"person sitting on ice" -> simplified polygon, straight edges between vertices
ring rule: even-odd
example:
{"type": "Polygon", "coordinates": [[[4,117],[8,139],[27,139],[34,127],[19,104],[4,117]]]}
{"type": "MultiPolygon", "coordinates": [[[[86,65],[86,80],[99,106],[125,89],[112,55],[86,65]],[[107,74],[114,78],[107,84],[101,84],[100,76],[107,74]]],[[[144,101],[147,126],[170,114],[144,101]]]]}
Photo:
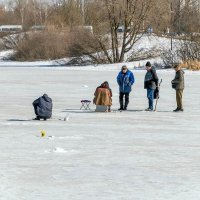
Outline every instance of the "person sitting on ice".
{"type": "Polygon", "coordinates": [[[33,105],[36,116],[35,120],[45,119],[44,120],[51,118],[52,114],[52,107],[53,107],[52,103],[52,99],[46,94],[44,94],[44,95],[40,97],[33,102],[33,105]]]}
{"type": "Polygon", "coordinates": [[[112,91],[109,86],[109,84],[106,80],[105,82],[103,82],[100,86],[96,88],[96,90],[94,94],[95,98],[94,96],[93,102],[96,106],[96,110],[94,111],[99,112],[111,112],[112,98],[112,91]]]}

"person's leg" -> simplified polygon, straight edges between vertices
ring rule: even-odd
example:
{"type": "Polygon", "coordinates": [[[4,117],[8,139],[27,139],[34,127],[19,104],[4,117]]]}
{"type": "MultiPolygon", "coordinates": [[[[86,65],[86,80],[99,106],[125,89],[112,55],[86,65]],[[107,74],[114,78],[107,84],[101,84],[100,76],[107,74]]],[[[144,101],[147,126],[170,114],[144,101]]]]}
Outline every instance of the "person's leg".
{"type": "Polygon", "coordinates": [[[35,114],[36,114],[36,117],[38,115],[37,110],[37,106],[35,105],[33,105],[35,114]]]}
{"type": "Polygon", "coordinates": [[[152,110],[153,110],[153,106],[154,94],[154,89],[147,89],[147,96],[149,105],[149,109],[152,110]]]}
{"type": "Polygon", "coordinates": [[[119,100],[120,106],[119,110],[122,110],[123,108],[123,99],[124,93],[120,92],[119,96],[119,100]]]}
{"type": "Polygon", "coordinates": [[[183,110],[182,98],[183,90],[176,90],[176,94],[177,108],[179,110],[183,110]]]}
{"type": "Polygon", "coordinates": [[[37,111],[37,106],[35,105],[33,105],[35,114],[36,114],[36,116],[35,120],[40,120],[40,118],[37,111]]]}
{"type": "Polygon", "coordinates": [[[127,110],[127,107],[129,103],[129,93],[125,93],[125,103],[124,110],[127,110]]]}

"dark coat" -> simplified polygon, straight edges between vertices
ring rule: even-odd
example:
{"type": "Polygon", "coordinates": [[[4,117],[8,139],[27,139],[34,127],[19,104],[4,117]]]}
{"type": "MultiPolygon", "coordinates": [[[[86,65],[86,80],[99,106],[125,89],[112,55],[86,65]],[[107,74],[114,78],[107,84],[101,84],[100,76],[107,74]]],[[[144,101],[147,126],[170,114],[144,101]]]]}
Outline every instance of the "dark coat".
{"type": "Polygon", "coordinates": [[[156,89],[156,88],[158,85],[158,79],[159,81],[156,71],[157,70],[153,67],[152,66],[150,70],[146,72],[144,83],[144,88],[147,89],[156,89]]]}
{"type": "Polygon", "coordinates": [[[119,73],[117,77],[117,80],[119,87],[120,92],[125,93],[130,93],[131,91],[131,87],[135,81],[133,73],[129,70],[126,70],[128,71],[124,74],[121,70],[119,73]]]}
{"type": "Polygon", "coordinates": [[[33,107],[34,105],[35,112],[37,116],[42,117],[50,118],[52,115],[52,107],[53,107],[52,103],[52,99],[50,97],[49,98],[47,94],[44,94],[43,96],[37,99],[33,102],[33,107]]]}
{"type": "Polygon", "coordinates": [[[175,77],[172,81],[171,84],[172,82],[172,88],[173,88],[177,90],[183,90],[184,88],[184,71],[183,70],[179,70],[178,72],[177,70],[175,77]]]}

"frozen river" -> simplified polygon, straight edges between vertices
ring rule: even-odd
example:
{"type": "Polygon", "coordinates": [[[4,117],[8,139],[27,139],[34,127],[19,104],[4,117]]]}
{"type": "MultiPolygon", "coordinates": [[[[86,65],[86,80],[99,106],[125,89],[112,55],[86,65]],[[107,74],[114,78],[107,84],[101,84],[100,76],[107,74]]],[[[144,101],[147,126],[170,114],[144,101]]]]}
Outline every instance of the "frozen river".
{"type": "Polygon", "coordinates": [[[136,81],[131,94],[129,107],[127,112],[95,113],[93,104],[91,106],[92,110],[88,112],[79,110],[81,99],[92,99],[95,88],[103,81],[108,80],[113,91],[113,109],[117,110],[119,106],[118,101],[118,87],[116,82],[117,70],[95,70],[88,68],[81,70],[73,68],[10,68],[0,68],[0,178],[0,200],[198,200],[200,196],[200,91],[200,73],[194,72],[186,72],[186,88],[184,92],[184,113],[173,113],[172,110],[176,108],[175,91],[171,89],[171,81],[174,77],[174,70],[158,71],[159,77],[163,79],[158,108],[158,112],[143,112],[147,107],[146,90],[143,89],[143,82],[145,71],[133,71],[136,81]],[[53,119],[48,121],[30,121],[34,116],[32,101],[43,94],[47,93],[53,100],[53,119]],[[40,137],[41,129],[46,132],[46,137],[40,137]],[[68,116],[68,121],[63,121],[64,116],[68,116]]]}

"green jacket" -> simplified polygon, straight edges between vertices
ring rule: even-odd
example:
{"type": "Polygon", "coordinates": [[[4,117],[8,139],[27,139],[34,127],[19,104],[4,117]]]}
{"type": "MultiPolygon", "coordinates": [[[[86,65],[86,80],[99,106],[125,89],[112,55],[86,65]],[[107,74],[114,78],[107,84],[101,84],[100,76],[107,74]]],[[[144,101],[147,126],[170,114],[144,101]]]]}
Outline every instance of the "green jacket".
{"type": "Polygon", "coordinates": [[[184,73],[186,73],[182,70],[178,70],[180,71],[177,71],[175,77],[172,81],[171,84],[172,82],[172,88],[176,89],[177,90],[183,90],[184,88],[184,73]]]}

